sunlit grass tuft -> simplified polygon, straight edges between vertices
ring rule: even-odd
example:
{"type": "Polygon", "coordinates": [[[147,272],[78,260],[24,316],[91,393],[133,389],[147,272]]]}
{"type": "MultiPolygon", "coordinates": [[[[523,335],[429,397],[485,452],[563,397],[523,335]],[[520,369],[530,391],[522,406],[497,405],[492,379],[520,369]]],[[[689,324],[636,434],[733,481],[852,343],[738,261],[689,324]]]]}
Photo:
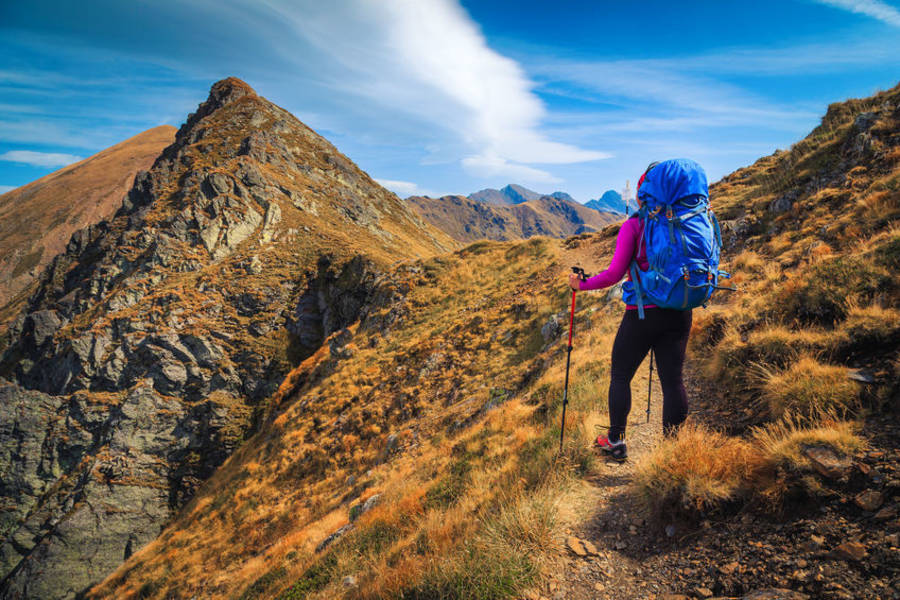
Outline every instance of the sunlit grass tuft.
{"type": "Polygon", "coordinates": [[[696,423],[686,423],[674,438],[665,440],[638,464],[634,479],[634,488],[639,499],[654,512],[675,508],[700,511],[714,508],[725,502],[739,499],[761,465],[761,458],[749,443],[739,438],[731,437],[696,423]]]}
{"type": "Polygon", "coordinates": [[[770,415],[774,418],[780,418],[789,413],[810,416],[835,413],[845,415],[858,406],[859,396],[859,386],[848,377],[848,371],[846,367],[824,364],[809,356],[803,356],[784,370],[775,370],[760,366],[760,373],[764,380],[762,387],[764,400],[770,415]]]}

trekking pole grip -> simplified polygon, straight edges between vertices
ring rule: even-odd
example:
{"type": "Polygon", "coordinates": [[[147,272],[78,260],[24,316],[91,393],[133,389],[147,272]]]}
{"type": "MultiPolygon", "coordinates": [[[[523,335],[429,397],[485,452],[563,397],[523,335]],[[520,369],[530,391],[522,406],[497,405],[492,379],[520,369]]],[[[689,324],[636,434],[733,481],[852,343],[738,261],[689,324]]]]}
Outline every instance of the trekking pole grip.
{"type": "Polygon", "coordinates": [[[571,267],[573,273],[577,274],[580,281],[585,281],[588,277],[583,268],[576,266],[571,267]]]}

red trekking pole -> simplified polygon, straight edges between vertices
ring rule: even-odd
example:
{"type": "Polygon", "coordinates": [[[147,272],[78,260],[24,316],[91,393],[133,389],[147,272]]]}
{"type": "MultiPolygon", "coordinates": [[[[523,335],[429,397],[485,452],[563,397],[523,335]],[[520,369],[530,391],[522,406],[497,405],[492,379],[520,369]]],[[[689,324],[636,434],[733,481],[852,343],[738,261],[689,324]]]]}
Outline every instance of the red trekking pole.
{"type": "MultiPolygon", "coordinates": [[[[572,290],[572,299],[570,313],[570,320],[568,338],[567,352],[566,373],[565,378],[560,441],[560,453],[562,452],[565,427],[565,419],[567,403],[568,403],[567,396],[571,355],[573,347],[572,343],[574,324],[574,315],[576,304],[576,291],[572,290]]],[[[575,266],[571,269],[578,277],[582,281],[586,280],[587,276],[582,268],[575,266]]]]}

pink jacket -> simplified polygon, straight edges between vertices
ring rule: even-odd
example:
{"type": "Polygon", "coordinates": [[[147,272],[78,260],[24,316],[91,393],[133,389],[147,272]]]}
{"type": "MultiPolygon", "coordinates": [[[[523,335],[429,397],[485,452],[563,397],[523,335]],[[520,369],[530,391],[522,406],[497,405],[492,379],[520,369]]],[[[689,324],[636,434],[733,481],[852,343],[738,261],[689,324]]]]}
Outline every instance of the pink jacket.
{"type": "MultiPolygon", "coordinates": [[[[630,281],[631,277],[629,271],[632,260],[636,258],[639,268],[646,271],[649,266],[646,256],[646,245],[643,238],[643,224],[639,218],[629,218],[621,226],[617,237],[615,250],[611,263],[607,269],[580,283],[580,290],[584,291],[601,289],[613,286],[626,276],[630,281]]],[[[637,309],[632,305],[627,305],[626,309],[637,309]]],[[[645,308],[653,308],[655,305],[645,305],[645,308]]]]}

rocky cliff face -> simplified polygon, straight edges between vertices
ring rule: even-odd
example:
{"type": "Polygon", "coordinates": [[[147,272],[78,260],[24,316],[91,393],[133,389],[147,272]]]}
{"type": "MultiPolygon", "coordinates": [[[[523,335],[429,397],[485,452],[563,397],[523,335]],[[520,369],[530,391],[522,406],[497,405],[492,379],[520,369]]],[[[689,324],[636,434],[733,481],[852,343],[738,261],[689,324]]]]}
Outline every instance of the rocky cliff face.
{"type": "Polygon", "coordinates": [[[87,226],[111,217],[121,204],[122,198],[132,186],[136,173],[149,168],[163,149],[172,143],[176,130],[173,126],[163,125],[144,132],[78,162],[0,196],[0,333],[4,330],[15,313],[24,304],[37,277],[54,256],[64,251],[71,234],[87,226]]]}
{"type": "Polygon", "coordinates": [[[157,534],[161,526],[246,436],[263,401],[275,390],[290,367],[320,345],[324,337],[355,319],[376,272],[389,263],[450,248],[454,242],[426,225],[395,196],[380,187],[335,148],[287,112],[260,97],[242,81],[229,79],[214,84],[209,97],[189,118],[150,170],[139,174],[115,217],[77,232],[42,274],[38,287],[8,331],[0,371],[0,445],[0,598],[68,598],[91,585],[157,534]]]}

